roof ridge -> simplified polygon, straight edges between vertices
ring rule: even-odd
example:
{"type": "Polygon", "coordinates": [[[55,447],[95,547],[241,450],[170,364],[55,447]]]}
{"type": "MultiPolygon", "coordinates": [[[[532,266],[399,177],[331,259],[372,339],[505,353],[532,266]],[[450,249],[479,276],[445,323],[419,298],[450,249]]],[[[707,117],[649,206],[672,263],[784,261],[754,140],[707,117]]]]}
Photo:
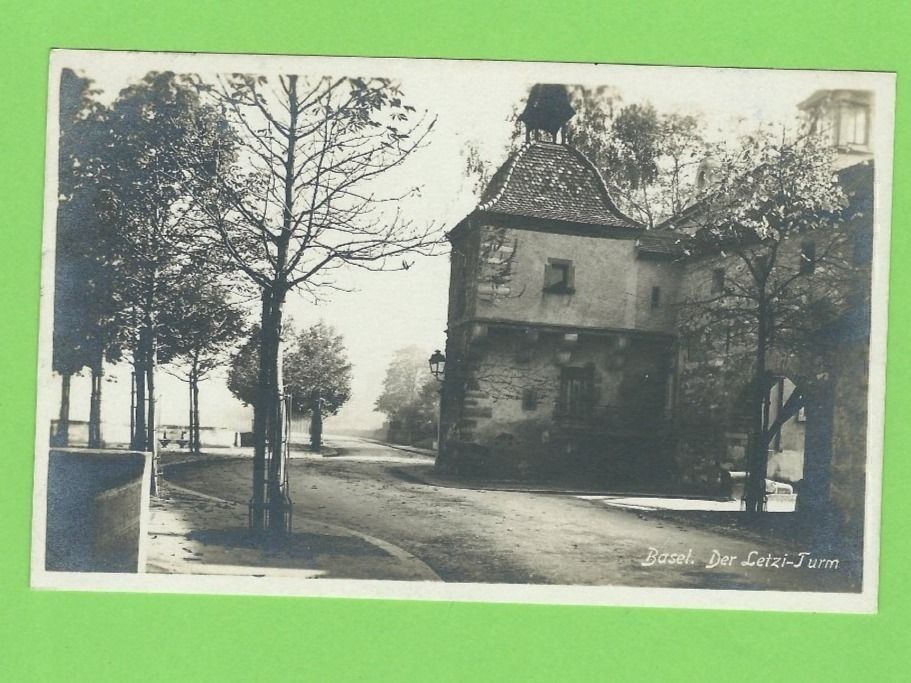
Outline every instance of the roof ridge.
{"type": "Polygon", "coordinates": [[[519,160],[534,143],[530,141],[525,141],[507,162],[509,166],[499,189],[491,198],[477,206],[477,210],[485,211],[490,209],[504,194],[519,160]]]}

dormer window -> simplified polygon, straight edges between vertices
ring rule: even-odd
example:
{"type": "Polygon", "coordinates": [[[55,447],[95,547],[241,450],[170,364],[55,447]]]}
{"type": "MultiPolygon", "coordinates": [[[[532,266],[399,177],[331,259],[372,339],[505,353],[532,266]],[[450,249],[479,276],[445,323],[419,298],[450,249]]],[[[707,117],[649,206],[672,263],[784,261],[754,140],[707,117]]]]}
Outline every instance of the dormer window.
{"type": "Polygon", "coordinates": [[[869,110],[868,105],[857,103],[847,103],[840,107],[839,115],[838,142],[839,146],[864,146],[868,144],[869,110]]]}
{"type": "Polygon", "coordinates": [[[842,152],[868,152],[872,136],[872,115],[874,102],[871,92],[862,90],[819,90],[798,106],[808,117],[811,133],[818,135],[826,146],[834,146],[842,152]]]}

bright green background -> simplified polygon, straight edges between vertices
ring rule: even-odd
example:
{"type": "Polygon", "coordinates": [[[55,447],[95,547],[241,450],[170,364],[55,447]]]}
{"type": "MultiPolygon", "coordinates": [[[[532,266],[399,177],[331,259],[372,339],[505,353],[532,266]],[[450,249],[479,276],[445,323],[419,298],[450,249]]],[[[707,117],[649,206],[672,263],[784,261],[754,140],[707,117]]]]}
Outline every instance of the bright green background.
{"type": "Polygon", "coordinates": [[[911,241],[907,233],[911,181],[909,103],[903,81],[910,76],[911,9],[908,2],[791,1],[786,3],[686,2],[512,2],[451,0],[447,2],[213,1],[1,2],[2,91],[0,103],[0,226],[4,250],[0,274],[2,468],[0,472],[0,586],[0,675],[6,680],[258,680],[270,676],[314,680],[530,681],[706,679],[909,680],[909,600],[907,591],[911,465],[903,447],[911,442],[904,402],[909,391],[908,257],[911,241]],[[893,228],[888,387],[880,609],[878,616],[857,616],[312,599],[31,592],[27,586],[33,442],[47,58],[50,47],[583,61],[730,66],[892,70],[900,72],[893,228]]]}

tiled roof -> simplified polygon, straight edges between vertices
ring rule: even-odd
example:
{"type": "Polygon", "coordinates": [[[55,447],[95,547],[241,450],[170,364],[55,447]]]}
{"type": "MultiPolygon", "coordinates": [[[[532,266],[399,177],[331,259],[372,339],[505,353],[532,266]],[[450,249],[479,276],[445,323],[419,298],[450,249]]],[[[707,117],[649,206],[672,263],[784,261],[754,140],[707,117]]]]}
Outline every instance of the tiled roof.
{"type": "Polygon", "coordinates": [[[684,255],[684,241],[688,238],[684,233],[654,229],[643,232],[637,239],[636,246],[639,253],[662,256],[678,257],[684,255]]]}
{"type": "Polygon", "coordinates": [[[578,151],[566,145],[541,142],[532,142],[524,145],[495,173],[482,198],[477,210],[507,214],[617,228],[642,228],[637,222],[621,213],[611,199],[600,174],[587,158],[578,151]]]}

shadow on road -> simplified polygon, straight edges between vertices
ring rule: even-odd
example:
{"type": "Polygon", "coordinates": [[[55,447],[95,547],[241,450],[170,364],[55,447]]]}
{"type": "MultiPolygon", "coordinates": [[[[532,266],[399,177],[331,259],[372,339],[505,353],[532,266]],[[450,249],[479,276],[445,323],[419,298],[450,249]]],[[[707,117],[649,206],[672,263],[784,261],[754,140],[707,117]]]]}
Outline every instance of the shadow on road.
{"type": "Polygon", "coordinates": [[[381,578],[393,580],[438,580],[437,576],[423,563],[408,554],[356,532],[323,523],[307,522],[305,527],[284,536],[255,536],[248,530],[246,505],[201,494],[166,483],[162,495],[153,501],[148,571],[163,573],[218,574],[258,576],[293,576],[297,578],[381,578]]]}
{"type": "Polygon", "coordinates": [[[262,538],[252,535],[247,528],[235,529],[202,529],[192,531],[186,534],[187,540],[209,546],[218,546],[228,549],[243,549],[259,551],[274,564],[274,560],[286,560],[294,567],[300,566],[300,561],[312,560],[318,556],[327,554],[344,555],[357,558],[370,556],[389,557],[388,553],[360,538],[312,533],[293,533],[280,537],[269,536],[262,538]]]}

